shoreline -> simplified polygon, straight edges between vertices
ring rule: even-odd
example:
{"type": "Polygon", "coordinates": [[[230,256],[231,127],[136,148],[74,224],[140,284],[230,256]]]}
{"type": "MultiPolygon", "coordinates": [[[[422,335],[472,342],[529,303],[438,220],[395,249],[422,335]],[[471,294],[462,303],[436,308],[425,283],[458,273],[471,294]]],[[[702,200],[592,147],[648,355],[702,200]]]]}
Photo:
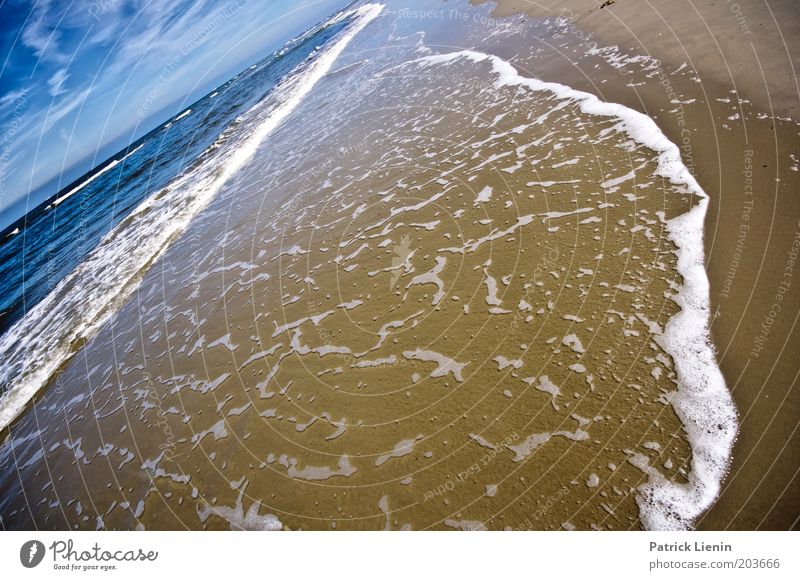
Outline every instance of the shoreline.
{"type": "MultiPolygon", "coordinates": [[[[641,8],[639,0],[622,0],[580,13],[582,0],[568,4],[570,18],[489,17],[490,4],[458,10],[396,12],[397,20],[375,22],[374,34],[356,38],[343,66],[323,76],[293,114],[295,123],[276,127],[267,148],[245,139],[236,176],[142,272],[135,293],[80,348],[0,440],[0,510],[12,527],[100,527],[112,529],[233,528],[350,529],[748,529],[797,527],[797,351],[798,282],[791,279],[800,250],[798,124],[688,60],[615,41],[590,30],[595,15],[619,19],[612,7],[641,8]],[[420,74],[418,63],[448,66],[420,74]],[[33,489],[42,501],[27,504],[33,489]]],[[[649,19],[628,14],[640,36],[655,34],[649,19]]],[[[524,3],[501,2],[501,11],[524,3]]]]}
{"type": "Polygon", "coordinates": [[[618,75],[628,72],[618,55],[648,55],[658,61],[661,72],[626,85],[604,71],[582,70],[580,62],[563,63],[570,53],[560,43],[545,71],[531,66],[529,72],[652,115],[665,135],[681,147],[683,159],[710,198],[705,231],[705,260],[710,289],[712,319],[711,330],[718,361],[738,409],[740,428],[727,478],[714,505],[696,523],[697,529],[796,529],[798,524],[800,493],[795,477],[800,460],[796,413],[800,396],[796,387],[799,334],[796,323],[800,312],[800,291],[791,279],[800,238],[797,165],[790,153],[798,149],[797,124],[799,98],[791,59],[800,21],[789,2],[771,2],[769,7],[739,6],[738,17],[727,2],[699,7],[690,4],[683,10],[671,3],[668,15],[661,11],[669,3],[616,2],[601,9],[591,0],[527,2],[523,0],[493,1],[492,17],[503,18],[562,17],[576,36],[565,44],[587,41],[595,44],[618,75]],[[740,51],[743,36],[752,50],[752,57],[740,51]]]}

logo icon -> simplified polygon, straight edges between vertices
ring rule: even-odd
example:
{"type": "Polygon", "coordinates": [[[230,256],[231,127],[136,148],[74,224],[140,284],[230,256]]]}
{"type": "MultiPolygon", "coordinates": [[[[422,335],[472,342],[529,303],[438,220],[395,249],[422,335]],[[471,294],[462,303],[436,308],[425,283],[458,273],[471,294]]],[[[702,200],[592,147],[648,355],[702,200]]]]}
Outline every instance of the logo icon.
{"type": "Polygon", "coordinates": [[[20,550],[20,560],[23,566],[27,568],[33,568],[40,564],[45,555],[45,547],[43,543],[37,540],[30,540],[23,544],[20,550]]]}

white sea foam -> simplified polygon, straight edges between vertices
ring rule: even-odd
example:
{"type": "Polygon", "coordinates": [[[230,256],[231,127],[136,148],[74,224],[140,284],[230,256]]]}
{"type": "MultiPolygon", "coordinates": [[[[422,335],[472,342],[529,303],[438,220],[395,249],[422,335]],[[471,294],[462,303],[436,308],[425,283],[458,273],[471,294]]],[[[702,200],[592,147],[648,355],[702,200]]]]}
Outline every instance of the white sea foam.
{"type": "Polygon", "coordinates": [[[280,531],[283,526],[278,517],[270,513],[258,515],[262,505],[260,501],[254,501],[245,513],[243,503],[244,494],[247,484],[245,484],[240,490],[235,506],[223,506],[204,503],[197,508],[198,516],[203,523],[212,515],[222,518],[228,522],[231,529],[237,530],[280,531]]]}
{"type": "MultiPolygon", "coordinates": [[[[0,429],[4,428],[19,415],[27,403],[47,382],[51,376],[75,351],[74,345],[93,336],[106,321],[128,298],[143,274],[185,230],[194,216],[207,206],[224,184],[251,159],[264,139],[288,116],[327,72],[354,36],[381,13],[383,4],[368,4],[345,13],[343,17],[353,16],[353,21],[323,48],[319,49],[279,83],[269,97],[245,113],[246,121],[224,132],[204,154],[204,162],[181,176],[142,203],[99,243],[97,247],[38,304],[0,338],[0,385],[7,390],[0,401],[0,429]]],[[[62,201],[113,165],[109,165],[89,180],[57,201],[62,201]]]]}
{"type": "Polygon", "coordinates": [[[375,462],[375,466],[379,467],[390,459],[405,456],[412,453],[415,443],[424,437],[420,433],[416,438],[399,441],[392,450],[388,453],[378,456],[375,462]]]}
{"type": "Polygon", "coordinates": [[[57,206],[82,189],[87,185],[105,173],[118,165],[123,161],[138,151],[144,145],[142,144],[137,147],[122,158],[113,161],[107,165],[102,169],[80,184],[55,200],[45,209],[48,209],[57,206]]]}
{"type": "Polygon", "coordinates": [[[696,195],[698,201],[691,210],[666,222],[670,239],[677,247],[677,268],[684,281],[674,299],[682,310],[669,320],[663,334],[656,340],[674,358],[679,387],[670,400],[687,433],[692,451],[691,471],[687,483],[676,483],[661,477],[651,477],[637,498],[642,522],[646,528],[664,530],[689,528],[694,520],[710,506],[718,495],[721,481],[727,469],[737,429],[737,418],[734,404],[716,360],[709,333],[709,284],[704,265],[703,227],[709,199],[681,159],[679,148],[666,137],[650,117],[619,104],[604,102],[593,95],[559,84],[521,76],[511,64],[495,56],[467,50],[451,53],[425,56],[412,62],[422,66],[445,65],[465,60],[475,63],[487,62],[496,76],[495,87],[513,86],[548,92],[575,105],[586,114],[620,119],[619,128],[634,140],[658,153],[658,166],[656,173],[696,195]]]}
{"type": "Polygon", "coordinates": [[[432,371],[430,375],[433,378],[444,377],[451,373],[458,382],[463,382],[463,370],[469,363],[459,363],[451,358],[434,351],[417,348],[413,351],[403,351],[403,356],[407,359],[424,361],[425,362],[436,362],[437,368],[432,371]]]}
{"type": "Polygon", "coordinates": [[[446,526],[464,531],[488,531],[483,522],[471,520],[465,520],[445,519],[444,522],[446,526]]]}
{"type": "Polygon", "coordinates": [[[493,188],[489,186],[486,186],[478,193],[475,200],[475,204],[483,203],[490,201],[492,196],[493,188]]]}
{"type": "Polygon", "coordinates": [[[351,464],[348,455],[342,455],[339,460],[336,468],[332,468],[328,466],[312,466],[308,465],[301,469],[296,468],[297,459],[289,459],[288,468],[287,473],[289,477],[311,481],[320,481],[329,479],[335,477],[349,477],[358,470],[351,464]]]}
{"type": "Polygon", "coordinates": [[[437,286],[437,291],[432,300],[432,305],[437,305],[445,295],[444,284],[443,280],[439,277],[446,264],[446,257],[437,256],[435,259],[436,263],[432,270],[416,276],[408,283],[407,288],[417,285],[433,284],[437,286]]]}
{"type": "Polygon", "coordinates": [[[191,114],[192,110],[191,109],[187,109],[187,110],[177,116],[173,119],[173,122],[181,119],[191,114]]]}

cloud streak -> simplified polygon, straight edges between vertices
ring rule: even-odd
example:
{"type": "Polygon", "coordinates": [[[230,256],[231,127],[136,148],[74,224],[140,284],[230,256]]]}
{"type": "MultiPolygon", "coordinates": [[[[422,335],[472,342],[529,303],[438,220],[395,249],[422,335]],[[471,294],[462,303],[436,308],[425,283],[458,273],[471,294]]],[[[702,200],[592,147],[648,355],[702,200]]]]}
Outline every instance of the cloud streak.
{"type": "Polygon", "coordinates": [[[48,91],[51,96],[55,97],[67,91],[63,87],[69,77],[66,67],[56,71],[50,78],[47,83],[48,85],[48,91]]]}
{"type": "Polygon", "coordinates": [[[59,50],[59,43],[62,35],[56,28],[48,23],[49,15],[53,13],[51,0],[38,0],[33,3],[33,8],[28,25],[23,30],[21,37],[24,45],[33,50],[37,57],[42,60],[62,63],[67,59],[59,50]]]}

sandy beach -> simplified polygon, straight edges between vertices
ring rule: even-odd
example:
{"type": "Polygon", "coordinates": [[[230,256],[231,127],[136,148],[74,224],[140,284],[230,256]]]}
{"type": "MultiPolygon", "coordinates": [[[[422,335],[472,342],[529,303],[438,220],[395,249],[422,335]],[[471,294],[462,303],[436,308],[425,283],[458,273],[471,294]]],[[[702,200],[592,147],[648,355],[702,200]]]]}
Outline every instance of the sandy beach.
{"type": "Polygon", "coordinates": [[[800,281],[797,277],[796,261],[800,235],[797,162],[799,97],[795,61],[800,51],[800,14],[792,1],[716,2],[621,0],[615,2],[506,0],[494,4],[493,17],[562,17],[573,25],[579,41],[595,42],[598,47],[619,46],[618,54],[647,55],[660,61],[667,76],[656,75],[631,88],[618,78],[636,66],[599,70],[572,63],[569,47],[576,37],[551,39],[555,49],[546,62],[530,62],[530,72],[651,114],[668,137],[681,146],[684,159],[711,198],[705,233],[707,269],[711,285],[712,331],[720,365],[738,407],[740,426],[731,466],[718,501],[697,523],[699,529],[795,529],[800,515],[800,435],[797,430],[799,350],[800,281]],[[697,77],[675,74],[679,70],[694,70],[697,77]]]}
{"type": "MultiPolygon", "coordinates": [[[[11,415],[0,439],[0,524],[9,529],[515,530],[794,529],[800,516],[798,406],[800,283],[795,270],[800,241],[798,94],[790,55],[797,54],[798,17],[792,3],[588,2],[435,2],[393,0],[356,9],[345,23],[332,18],[329,41],[311,42],[276,90],[254,100],[179,177],[150,193],[51,294],[2,338],[3,381],[22,412],[11,415]]],[[[241,95],[264,95],[262,79],[237,75],[241,95]]],[[[184,123],[204,123],[199,113],[182,117],[184,123]]],[[[217,91],[201,101],[213,110],[217,91]]]]}

